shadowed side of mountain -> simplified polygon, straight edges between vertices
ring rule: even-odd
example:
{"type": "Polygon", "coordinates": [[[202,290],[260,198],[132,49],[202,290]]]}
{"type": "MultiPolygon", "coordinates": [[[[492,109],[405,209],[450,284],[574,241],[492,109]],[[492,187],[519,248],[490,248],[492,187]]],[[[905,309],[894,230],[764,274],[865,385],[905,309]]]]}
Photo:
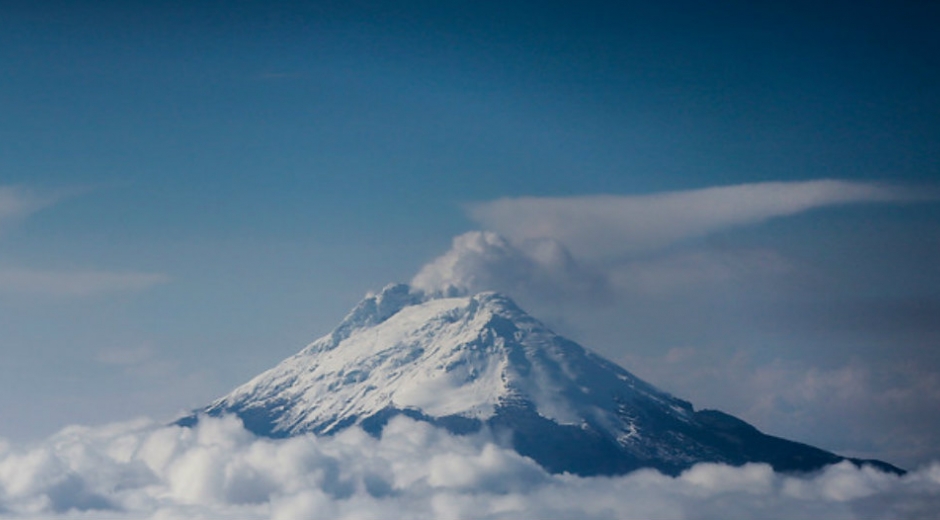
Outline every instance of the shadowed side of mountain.
{"type": "Polygon", "coordinates": [[[486,428],[549,471],[583,475],[616,475],[650,467],[674,476],[702,461],[727,464],[766,463],[781,472],[809,472],[845,460],[899,474],[904,471],[884,462],[849,459],[815,447],[767,435],[742,420],[715,410],[695,411],[691,403],[664,392],[603,357],[555,333],[504,296],[492,292],[459,297],[430,297],[399,283],[361,301],[332,332],[193,415],[178,420],[178,425],[191,426],[202,415],[235,414],[248,429],[261,436],[280,437],[303,434],[330,435],[356,425],[376,437],[392,417],[403,415],[441,427],[455,434],[468,434],[486,428]]]}
{"type": "Polygon", "coordinates": [[[858,466],[869,465],[886,472],[902,475],[907,471],[880,460],[847,458],[809,445],[765,434],[749,424],[733,416],[717,410],[702,410],[695,413],[697,421],[703,428],[701,434],[708,437],[712,443],[731,458],[730,462],[735,465],[740,465],[750,462],[760,462],[769,464],[778,472],[809,472],[817,470],[827,465],[834,464],[847,460],[858,466]]]}

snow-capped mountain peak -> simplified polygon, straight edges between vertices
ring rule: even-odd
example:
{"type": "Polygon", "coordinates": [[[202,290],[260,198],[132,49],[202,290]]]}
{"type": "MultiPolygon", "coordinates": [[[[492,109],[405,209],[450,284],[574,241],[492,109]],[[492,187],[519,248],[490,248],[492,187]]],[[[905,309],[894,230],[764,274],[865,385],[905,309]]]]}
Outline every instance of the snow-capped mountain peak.
{"type": "MultiPolygon", "coordinates": [[[[672,473],[701,461],[742,463],[760,459],[785,469],[808,469],[843,459],[830,453],[762,434],[745,423],[720,412],[695,412],[691,404],[661,391],[613,363],[560,336],[524,312],[508,297],[491,292],[456,297],[432,296],[398,283],[360,301],[335,330],[202,410],[211,415],[233,413],[241,417],[247,427],[260,434],[282,436],[305,433],[330,434],[356,424],[377,435],[392,415],[403,414],[463,433],[485,427],[510,431],[516,449],[551,470],[591,474],[620,473],[648,465],[672,473]]],[[[179,423],[199,420],[197,414],[179,423]]]]}

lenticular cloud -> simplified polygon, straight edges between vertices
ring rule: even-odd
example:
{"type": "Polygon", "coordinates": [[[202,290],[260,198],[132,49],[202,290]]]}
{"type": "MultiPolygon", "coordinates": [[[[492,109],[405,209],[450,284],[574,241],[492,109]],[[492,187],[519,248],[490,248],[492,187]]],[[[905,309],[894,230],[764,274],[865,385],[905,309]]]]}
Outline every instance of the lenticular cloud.
{"type": "Polygon", "coordinates": [[[806,477],[775,474],[767,465],[754,464],[738,467],[701,463],[674,479],[648,469],[612,478],[548,474],[530,460],[519,455],[485,432],[462,437],[401,416],[391,421],[379,439],[354,428],[332,437],[301,436],[278,440],[254,437],[233,417],[217,419],[205,418],[196,428],[166,427],[143,421],[94,428],[70,427],[35,446],[17,447],[0,443],[0,516],[15,518],[332,518],[618,518],[668,518],[681,519],[733,517],[842,518],[927,518],[940,507],[940,465],[933,465],[901,477],[843,463],[806,477]]]}

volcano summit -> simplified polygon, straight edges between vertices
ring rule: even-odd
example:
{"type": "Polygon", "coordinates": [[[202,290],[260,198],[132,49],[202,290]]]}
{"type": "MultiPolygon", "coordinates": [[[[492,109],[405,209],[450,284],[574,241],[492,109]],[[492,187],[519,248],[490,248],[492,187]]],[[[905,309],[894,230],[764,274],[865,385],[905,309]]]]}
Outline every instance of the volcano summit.
{"type": "Polygon", "coordinates": [[[459,297],[430,297],[405,285],[391,285],[360,302],[332,332],[198,412],[177,421],[182,425],[194,424],[203,415],[236,414],[255,434],[278,437],[309,433],[328,435],[355,425],[377,436],[390,418],[400,413],[462,434],[486,427],[509,440],[516,451],[535,460],[549,471],[591,475],[614,475],[648,467],[673,475],[703,461],[739,465],[751,462],[769,463],[777,471],[810,471],[845,460],[899,473],[903,471],[882,461],[848,459],[820,449],[764,434],[743,421],[720,411],[694,409],[692,404],[660,390],[613,363],[548,329],[505,296],[491,292],[459,297]]]}

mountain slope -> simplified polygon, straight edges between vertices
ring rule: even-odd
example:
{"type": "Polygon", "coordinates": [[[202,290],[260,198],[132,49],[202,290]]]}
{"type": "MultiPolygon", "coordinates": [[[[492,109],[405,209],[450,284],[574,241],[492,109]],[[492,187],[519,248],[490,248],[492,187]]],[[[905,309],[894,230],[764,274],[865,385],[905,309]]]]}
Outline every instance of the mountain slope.
{"type": "MultiPolygon", "coordinates": [[[[743,421],[717,411],[695,411],[691,404],[653,387],[613,363],[556,334],[518,308],[511,300],[494,292],[456,298],[428,298],[404,285],[393,285],[362,301],[331,333],[208,406],[202,413],[239,415],[249,429],[261,435],[286,436],[309,432],[328,435],[355,424],[377,434],[391,416],[402,413],[463,434],[485,426],[510,433],[514,448],[554,472],[567,471],[583,475],[618,474],[649,466],[673,475],[698,462],[768,462],[777,470],[806,471],[844,460],[835,454],[763,434],[743,421]]],[[[885,469],[900,471],[882,462],[867,461],[885,469]]],[[[179,422],[188,425],[199,418],[195,414],[179,422]]]]}

